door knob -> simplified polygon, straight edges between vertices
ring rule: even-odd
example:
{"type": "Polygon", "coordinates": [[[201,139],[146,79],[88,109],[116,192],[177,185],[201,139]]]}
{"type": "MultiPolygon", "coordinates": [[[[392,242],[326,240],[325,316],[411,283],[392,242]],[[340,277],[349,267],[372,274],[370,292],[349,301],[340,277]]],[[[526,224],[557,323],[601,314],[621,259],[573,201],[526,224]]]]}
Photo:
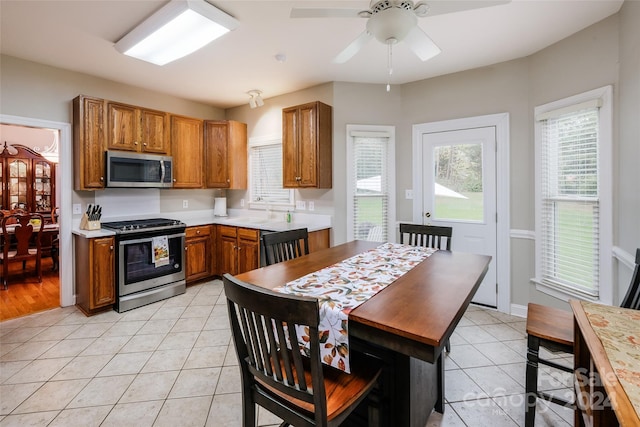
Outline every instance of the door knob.
{"type": "Polygon", "coordinates": [[[425,212],[425,217],[429,218],[431,217],[431,213],[429,212],[425,212]]]}

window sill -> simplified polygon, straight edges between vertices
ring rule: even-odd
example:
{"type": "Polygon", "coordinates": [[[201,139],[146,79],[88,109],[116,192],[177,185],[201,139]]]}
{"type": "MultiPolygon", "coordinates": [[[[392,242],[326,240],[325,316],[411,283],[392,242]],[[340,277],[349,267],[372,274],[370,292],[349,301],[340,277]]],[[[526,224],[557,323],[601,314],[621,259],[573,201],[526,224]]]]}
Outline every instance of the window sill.
{"type": "Polygon", "coordinates": [[[593,302],[600,302],[599,298],[589,294],[575,290],[567,288],[556,286],[547,282],[544,282],[536,278],[532,278],[531,280],[536,286],[536,290],[561,300],[567,302],[571,299],[576,299],[585,300],[593,302]]]}

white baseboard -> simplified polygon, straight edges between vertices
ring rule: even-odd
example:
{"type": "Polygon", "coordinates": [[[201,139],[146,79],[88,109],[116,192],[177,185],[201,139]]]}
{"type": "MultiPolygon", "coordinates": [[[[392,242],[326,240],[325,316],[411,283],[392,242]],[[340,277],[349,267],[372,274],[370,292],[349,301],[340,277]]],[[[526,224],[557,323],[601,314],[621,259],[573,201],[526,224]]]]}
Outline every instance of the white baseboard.
{"type": "Polygon", "coordinates": [[[516,304],[511,304],[510,313],[511,315],[519,317],[526,318],[527,316],[527,306],[516,304]]]}

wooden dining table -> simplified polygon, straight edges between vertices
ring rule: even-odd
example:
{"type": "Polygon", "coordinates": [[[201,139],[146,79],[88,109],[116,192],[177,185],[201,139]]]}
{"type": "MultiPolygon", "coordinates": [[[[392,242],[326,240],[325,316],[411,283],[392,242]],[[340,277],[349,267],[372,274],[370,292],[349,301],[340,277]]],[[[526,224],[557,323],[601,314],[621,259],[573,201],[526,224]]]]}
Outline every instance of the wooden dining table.
{"type": "MultiPolygon", "coordinates": [[[[444,365],[442,355],[444,347],[467,308],[487,271],[491,256],[447,251],[437,251],[391,284],[349,313],[349,340],[352,351],[366,352],[382,359],[385,367],[373,405],[379,405],[380,425],[423,427],[433,410],[444,413],[444,365]]],[[[362,252],[376,248],[380,243],[361,241],[352,241],[288,261],[250,271],[236,276],[240,280],[271,289],[349,258],[362,252]]]]}

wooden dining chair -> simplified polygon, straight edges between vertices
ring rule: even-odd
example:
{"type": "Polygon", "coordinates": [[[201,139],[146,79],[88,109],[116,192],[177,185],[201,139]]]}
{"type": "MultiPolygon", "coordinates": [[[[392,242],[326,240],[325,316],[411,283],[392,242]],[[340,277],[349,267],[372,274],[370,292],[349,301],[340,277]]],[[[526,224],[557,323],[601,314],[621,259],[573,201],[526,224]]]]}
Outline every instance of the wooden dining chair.
{"type": "Polygon", "coordinates": [[[299,229],[290,230],[279,232],[266,233],[262,236],[263,246],[265,257],[266,265],[270,265],[298,257],[309,253],[308,232],[307,228],[301,228],[299,229]]]}
{"type": "MultiPolygon", "coordinates": [[[[252,427],[256,425],[256,404],[284,420],[283,426],[338,426],[361,404],[374,388],[381,371],[380,361],[359,352],[351,355],[351,373],[347,373],[322,363],[320,353],[319,316],[319,304],[316,298],[277,293],[239,280],[226,273],[223,279],[232,334],[241,373],[243,408],[243,427],[252,427]],[[309,347],[304,356],[300,351],[294,325],[305,325],[308,329],[309,347]]],[[[374,411],[369,417],[369,426],[378,418],[374,411]]]]}
{"type": "MultiPolygon", "coordinates": [[[[399,223],[400,235],[400,243],[415,246],[430,247],[430,248],[451,250],[452,236],[453,228],[449,227],[424,225],[404,223],[399,223]]],[[[449,340],[445,344],[445,350],[449,353],[451,348],[449,340]]]]}
{"type": "MultiPolygon", "coordinates": [[[[538,368],[540,364],[554,368],[561,371],[573,373],[573,366],[568,366],[540,357],[540,346],[552,352],[563,352],[567,354],[574,354],[574,323],[572,313],[562,310],[529,302],[528,307],[526,327],[527,337],[527,357],[525,387],[526,400],[525,411],[525,427],[533,427],[535,423],[535,410],[537,397],[554,403],[575,409],[575,403],[538,390],[538,368]]],[[[640,248],[636,249],[635,266],[630,285],[620,307],[640,310],[640,248]]]]}
{"type": "Polygon", "coordinates": [[[21,261],[24,267],[27,260],[35,259],[35,269],[38,277],[38,281],[42,283],[41,252],[41,239],[40,226],[44,226],[43,215],[32,213],[30,214],[12,214],[3,216],[1,223],[2,231],[2,252],[0,255],[0,261],[2,264],[2,272],[3,288],[8,290],[9,263],[21,261]],[[40,227],[35,228],[30,220],[39,220],[40,227]],[[16,224],[8,227],[11,223],[16,224]],[[10,228],[13,228],[10,233],[10,228]]]}
{"type": "Polygon", "coordinates": [[[452,232],[453,232],[452,227],[447,227],[402,223],[399,225],[400,229],[400,240],[402,244],[406,244],[414,246],[431,247],[431,248],[451,250],[452,232]]]}

